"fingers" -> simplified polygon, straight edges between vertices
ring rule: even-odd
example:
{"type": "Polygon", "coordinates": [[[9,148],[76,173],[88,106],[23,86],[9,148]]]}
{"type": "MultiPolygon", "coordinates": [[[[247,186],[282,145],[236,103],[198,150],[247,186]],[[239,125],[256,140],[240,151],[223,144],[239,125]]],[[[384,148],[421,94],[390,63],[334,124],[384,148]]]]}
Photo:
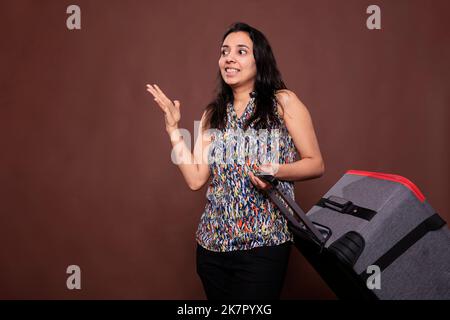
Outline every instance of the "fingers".
{"type": "Polygon", "coordinates": [[[169,99],[167,97],[159,87],[155,84],[154,83],[154,87],[156,91],[159,95],[159,98],[164,102],[170,105],[173,105],[173,102],[169,99]]]}
{"type": "Polygon", "coordinates": [[[153,86],[149,84],[145,85],[147,86],[147,91],[148,91],[153,95],[155,99],[158,99],[159,95],[159,94],[156,90],[156,89],[152,87],[153,86]]]}
{"type": "Polygon", "coordinates": [[[249,175],[250,180],[256,187],[256,182],[254,180],[254,176],[252,172],[250,170],[249,175]]]}
{"type": "Polygon", "coordinates": [[[167,98],[164,94],[162,94],[161,95],[162,91],[157,91],[156,84],[154,88],[152,85],[148,84],[147,85],[147,91],[148,91],[153,95],[154,99],[158,104],[162,110],[162,111],[166,113],[169,111],[170,111],[169,106],[172,105],[173,105],[167,98]]]}
{"type": "Polygon", "coordinates": [[[159,93],[156,90],[156,89],[151,86],[152,85],[147,84],[147,91],[151,93],[153,96],[155,101],[159,103],[160,102],[161,102],[159,93]]]}
{"type": "Polygon", "coordinates": [[[257,186],[262,189],[267,189],[269,185],[267,184],[269,183],[264,182],[260,179],[258,177],[254,177],[255,181],[257,182],[257,186]]]}
{"type": "Polygon", "coordinates": [[[258,188],[263,190],[267,190],[270,187],[269,184],[263,181],[257,177],[250,171],[249,174],[250,179],[253,184],[258,188]]]}

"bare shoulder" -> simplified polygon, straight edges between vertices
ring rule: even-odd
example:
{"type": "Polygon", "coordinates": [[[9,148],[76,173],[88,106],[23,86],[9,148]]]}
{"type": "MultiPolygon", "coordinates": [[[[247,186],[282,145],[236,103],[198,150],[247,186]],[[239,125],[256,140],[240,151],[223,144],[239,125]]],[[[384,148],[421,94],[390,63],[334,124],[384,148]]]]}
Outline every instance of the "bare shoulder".
{"type": "Polygon", "coordinates": [[[282,90],[278,90],[275,95],[276,95],[277,99],[282,103],[286,102],[291,99],[296,98],[296,94],[292,91],[287,89],[280,89],[282,90]]]}
{"type": "Polygon", "coordinates": [[[308,112],[306,107],[301,101],[298,97],[293,91],[287,89],[283,89],[277,91],[275,95],[277,99],[278,103],[277,107],[280,115],[284,118],[287,116],[291,116],[296,113],[301,112],[308,112]]]}

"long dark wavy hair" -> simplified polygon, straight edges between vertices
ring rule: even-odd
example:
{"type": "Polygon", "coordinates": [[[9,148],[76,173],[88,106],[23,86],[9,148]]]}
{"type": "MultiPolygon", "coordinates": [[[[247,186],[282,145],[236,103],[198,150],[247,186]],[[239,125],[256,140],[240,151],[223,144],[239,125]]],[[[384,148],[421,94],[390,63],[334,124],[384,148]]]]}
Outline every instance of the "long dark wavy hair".
{"type": "MultiPolygon", "coordinates": [[[[279,124],[279,121],[274,112],[274,102],[276,90],[287,89],[283,81],[270,45],[263,33],[247,24],[240,22],[236,22],[225,33],[222,39],[222,43],[230,33],[242,31],[248,34],[253,43],[253,52],[257,69],[254,87],[255,101],[255,111],[252,116],[248,119],[244,125],[244,131],[254,121],[254,128],[268,128],[269,123],[279,124]]],[[[226,125],[226,105],[234,100],[231,87],[225,83],[219,69],[218,76],[218,85],[216,89],[217,94],[214,100],[208,104],[206,108],[205,123],[205,128],[213,128],[223,130],[226,125]]]]}

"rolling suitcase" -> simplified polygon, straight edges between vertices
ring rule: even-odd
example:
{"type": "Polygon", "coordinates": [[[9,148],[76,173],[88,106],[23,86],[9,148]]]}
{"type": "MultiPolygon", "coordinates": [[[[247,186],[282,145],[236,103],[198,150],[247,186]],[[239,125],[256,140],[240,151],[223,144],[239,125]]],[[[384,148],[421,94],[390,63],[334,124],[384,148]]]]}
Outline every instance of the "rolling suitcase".
{"type": "Polygon", "coordinates": [[[333,291],[339,299],[394,299],[450,299],[450,233],[443,219],[434,211],[418,188],[406,178],[396,175],[363,171],[349,170],[323,197],[306,215],[273,176],[261,174],[256,175],[270,183],[271,187],[266,192],[287,219],[294,238],[295,245],[333,291]]]}

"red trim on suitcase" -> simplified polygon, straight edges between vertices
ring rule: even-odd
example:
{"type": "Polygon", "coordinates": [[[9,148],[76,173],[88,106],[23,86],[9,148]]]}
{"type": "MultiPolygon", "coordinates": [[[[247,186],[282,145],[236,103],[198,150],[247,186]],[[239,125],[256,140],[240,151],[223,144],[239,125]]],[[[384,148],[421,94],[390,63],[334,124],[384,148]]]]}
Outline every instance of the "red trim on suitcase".
{"type": "Polygon", "coordinates": [[[417,186],[408,179],[402,176],[392,174],[372,172],[367,171],[353,170],[348,170],[345,174],[350,174],[366,176],[381,179],[387,180],[400,183],[402,184],[412,191],[417,198],[422,202],[424,202],[425,201],[425,197],[422,193],[417,186]]]}

